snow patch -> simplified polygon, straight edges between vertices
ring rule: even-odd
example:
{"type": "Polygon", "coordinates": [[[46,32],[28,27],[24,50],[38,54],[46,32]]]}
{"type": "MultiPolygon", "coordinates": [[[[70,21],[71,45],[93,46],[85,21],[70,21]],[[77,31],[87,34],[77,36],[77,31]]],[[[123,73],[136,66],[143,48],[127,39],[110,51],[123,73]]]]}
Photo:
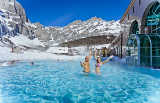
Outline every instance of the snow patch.
{"type": "Polygon", "coordinates": [[[23,35],[19,35],[19,36],[9,38],[9,40],[10,40],[17,46],[21,46],[34,47],[40,46],[45,47],[45,45],[43,43],[38,40],[38,38],[33,39],[35,40],[30,40],[30,39],[23,35]]]}

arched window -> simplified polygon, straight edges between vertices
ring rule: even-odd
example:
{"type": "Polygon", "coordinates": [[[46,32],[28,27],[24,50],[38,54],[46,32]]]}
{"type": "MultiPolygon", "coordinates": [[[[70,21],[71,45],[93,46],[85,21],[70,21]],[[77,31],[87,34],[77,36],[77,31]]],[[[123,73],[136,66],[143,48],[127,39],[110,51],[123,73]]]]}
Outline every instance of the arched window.
{"type": "Polygon", "coordinates": [[[135,20],[131,25],[130,30],[130,34],[139,34],[139,29],[138,22],[135,20]]]}
{"type": "Polygon", "coordinates": [[[154,35],[138,34],[131,34],[130,36],[129,34],[127,45],[127,51],[126,51],[128,59],[127,62],[128,64],[137,65],[150,66],[159,68],[160,66],[160,62],[159,64],[160,58],[160,41],[159,43],[160,39],[160,35],[154,35]]]}
{"type": "Polygon", "coordinates": [[[155,34],[159,34],[160,32],[160,3],[158,2],[154,2],[150,4],[146,10],[142,19],[142,27],[143,25],[142,30],[144,34],[145,32],[145,28],[149,29],[148,30],[148,33],[155,34]]]}
{"type": "Polygon", "coordinates": [[[138,41],[135,34],[131,34],[130,36],[129,34],[127,45],[127,51],[126,49],[127,56],[130,58],[127,58],[127,64],[136,65],[140,65],[140,61],[137,60],[141,60],[139,58],[138,48],[139,49],[138,45],[138,41]]]}

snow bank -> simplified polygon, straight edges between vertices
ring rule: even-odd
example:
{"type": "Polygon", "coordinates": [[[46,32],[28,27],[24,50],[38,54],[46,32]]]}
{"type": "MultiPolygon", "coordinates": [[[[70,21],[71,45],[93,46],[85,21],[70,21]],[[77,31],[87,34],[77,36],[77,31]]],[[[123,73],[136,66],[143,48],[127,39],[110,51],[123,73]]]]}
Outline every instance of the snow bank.
{"type": "Polygon", "coordinates": [[[68,53],[68,48],[66,47],[50,47],[47,51],[47,53],[68,53]]]}
{"type": "MultiPolygon", "coordinates": [[[[0,47],[0,61],[4,61],[21,60],[73,60],[82,58],[82,56],[84,56],[88,55],[88,47],[84,46],[78,47],[74,47],[69,49],[66,47],[60,47],[56,46],[59,44],[54,44],[46,51],[41,51],[34,49],[29,49],[26,51],[19,52],[15,53],[11,53],[11,48],[6,47],[2,45],[0,47]],[[69,52],[74,54],[74,52],[76,56],[70,56],[64,54],[68,54],[69,52]],[[63,53],[64,55],[62,55],[63,53]]],[[[19,35],[19,36],[8,38],[17,46],[25,46],[33,48],[34,47],[43,46],[44,48],[44,44],[37,39],[31,40],[27,38],[27,37],[23,35],[19,35]]],[[[109,45],[110,44],[106,44],[102,45],[96,45],[91,47],[94,48],[100,49],[104,47],[108,47],[109,45]]]]}
{"type": "Polygon", "coordinates": [[[0,59],[0,61],[4,61],[19,60],[73,60],[78,59],[81,57],[79,56],[74,56],[58,55],[54,54],[45,52],[36,51],[34,50],[33,52],[33,50],[22,53],[11,53],[11,49],[6,47],[0,47],[0,56],[1,54],[0,59]]]}
{"type": "Polygon", "coordinates": [[[23,35],[18,35],[20,36],[13,37],[8,39],[10,40],[17,46],[21,46],[34,47],[40,46],[45,47],[45,45],[41,42],[37,39],[39,38],[36,38],[33,40],[28,39],[27,37],[23,35]]]}

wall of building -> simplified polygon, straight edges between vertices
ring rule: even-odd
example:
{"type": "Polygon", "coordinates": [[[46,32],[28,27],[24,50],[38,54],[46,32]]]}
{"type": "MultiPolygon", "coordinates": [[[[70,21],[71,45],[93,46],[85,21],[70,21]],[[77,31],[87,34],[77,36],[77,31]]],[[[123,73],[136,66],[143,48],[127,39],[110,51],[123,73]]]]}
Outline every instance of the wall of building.
{"type": "MultiPolygon", "coordinates": [[[[124,23],[125,27],[126,28],[130,29],[132,22],[134,22],[136,20],[138,22],[140,33],[143,33],[142,28],[142,26],[145,24],[142,24],[143,20],[144,14],[148,7],[150,6],[155,2],[160,2],[160,0],[136,0],[133,7],[130,9],[127,15],[122,23],[122,26],[124,23]],[[134,7],[134,11],[133,9],[134,7]]],[[[130,33],[128,32],[129,33],[125,35],[127,35],[130,33]]]]}
{"type": "Polygon", "coordinates": [[[134,11],[136,12],[133,13],[133,9],[130,9],[129,14],[129,15],[134,17],[138,17],[138,19],[142,20],[143,16],[145,11],[151,3],[159,1],[160,3],[160,0],[141,0],[141,2],[140,4],[140,0],[136,0],[135,4],[134,5],[135,10],[134,11]]]}
{"type": "Polygon", "coordinates": [[[130,33],[130,28],[133,22],[136,20],[138,23],[140,33],[143,33],[143,30],[141,29],[145,29],[143,27],[142,21],[143,23],[143,20],[144,14],[148,7],[151,6],[152,3],[156,2],[160,2],[160,0],[135,0],[135,3],[134,4],[130,9],[124,19],[121,23],[122,28],[121,32],[122,31],[120,36],[115,39],[112,44],[111,47],[115,48],[119,48],[121,51],[120,50],[119,54],[123,54],[124,57],[126,53],[125,51],[126,49],[126,45],[128,41],[128,37],[130,33]]]}

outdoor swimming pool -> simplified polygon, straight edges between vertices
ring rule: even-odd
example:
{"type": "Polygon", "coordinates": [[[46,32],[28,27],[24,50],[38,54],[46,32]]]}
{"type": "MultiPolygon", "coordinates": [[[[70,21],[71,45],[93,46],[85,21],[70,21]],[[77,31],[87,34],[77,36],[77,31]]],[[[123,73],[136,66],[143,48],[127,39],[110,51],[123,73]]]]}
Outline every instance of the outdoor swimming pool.
{"type": "Polygon", "coordinates": [[[160,93],[160,71],[156,70],[145,69],[141,67],[132,67],[110,63],[106,64],[101,68],[102,74],[97,76],[94,72],[94,64],[92,60],[91,71],[93,72],[88,76],[83,76],[82,69],[79,64],[79,61],[71,61],[67,62],[63,61],[62,62],[46,61],[37,61],[34,66],[30,66],[29,62],[22,62],[10,67],[0,67],[0,103],[157,103],[160,101],[159,97],[160,93]]]}

